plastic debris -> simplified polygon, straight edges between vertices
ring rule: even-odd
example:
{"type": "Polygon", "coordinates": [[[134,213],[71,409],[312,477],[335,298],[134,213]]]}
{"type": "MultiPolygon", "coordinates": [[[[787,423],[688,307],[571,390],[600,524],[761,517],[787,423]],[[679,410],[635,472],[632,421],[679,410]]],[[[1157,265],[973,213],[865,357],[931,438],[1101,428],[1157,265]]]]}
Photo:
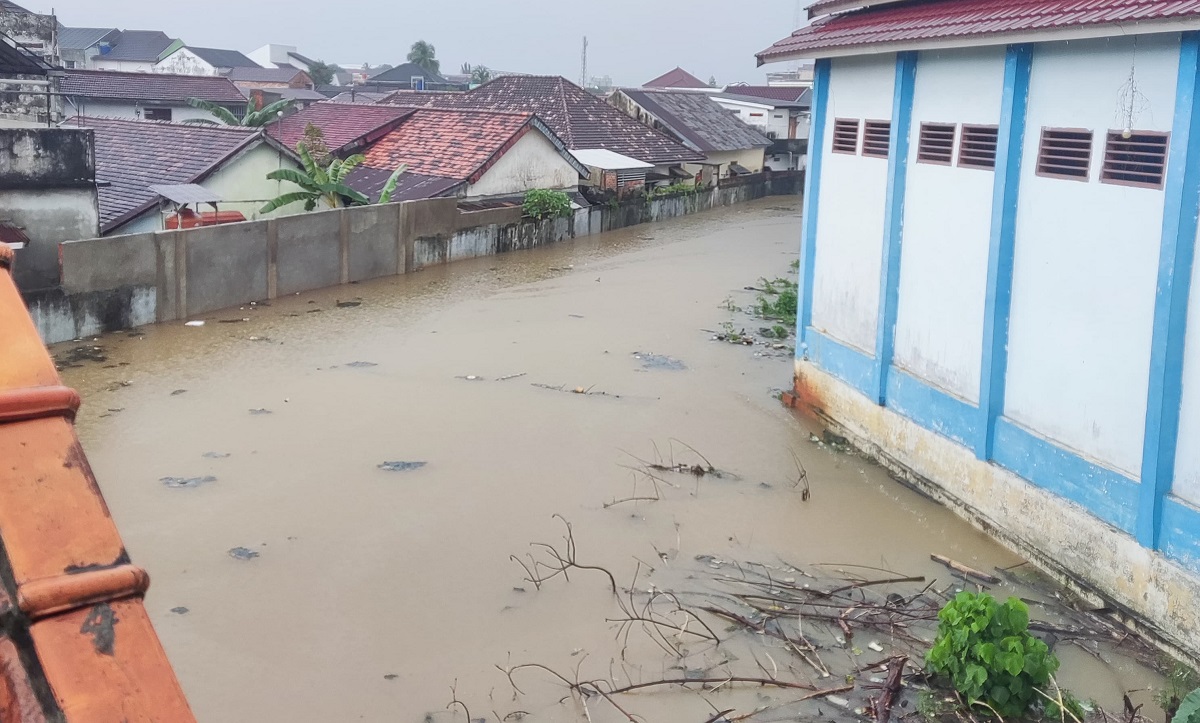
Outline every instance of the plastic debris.
{"type": "Polygon", "coordinates": [[[247,561],[259,557],[259,552],[240,546],[229,549],[228,553],[231,557],[238,560],[247,561]]]}
{"type": "Polygon", "coordinates": [[[189,608],[183,606],[179,606],[170,609],[170,612],[176,614],[181,615],[185,614],[189,612],[189,608]]]}
{"type": "Polygon", "coordinates": [[[250,415],[261,415],[270,414],[274,413],[270,410],[265,408],[254,408],[249,410],[250,415]]]}
{"type": "Polygon", "coordinates": [[[185,326],[194,327],[201,327],[205,325],[205,321],[201,320],[193,320],[185,322],[185,326]]]}
{"type": "Polygon", "coordinates": [[[377,364],[372,362],[366,361],[354,361],[344,365],[350,368],[368,368],[377,366],[377,364]]]}
{"type": "Polygon", "coordinates": [[[188,477],[163,477],[159,479],[164,485],[170,488],[192,488],[217,481],[216,477],[209,475],[210,476],[188,477]]]}
{"type": "Polygon", "coordinates": [[[419,469],[426,466],[427,462],[423,461],[385,461],[377,466],[379,469],[387,471],[397,471],[401,472],[419,469]]]}

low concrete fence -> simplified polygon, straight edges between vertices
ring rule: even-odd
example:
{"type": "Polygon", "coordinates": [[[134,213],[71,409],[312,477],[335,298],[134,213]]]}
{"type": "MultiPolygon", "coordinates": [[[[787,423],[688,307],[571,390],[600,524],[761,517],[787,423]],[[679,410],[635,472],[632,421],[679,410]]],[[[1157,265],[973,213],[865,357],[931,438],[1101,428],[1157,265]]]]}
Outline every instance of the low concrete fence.
{"type": "Polygon", "coordinates": [[[661,220],[772,195],[800,193],[802,174],[780,173],[751,177],[700,192],[639,201],[612,208],[602,205],[576,211],[571,217],[538,221],[522,219],[519,207],[470,212],[460,211],[454,198],[350,208],[220,226],[74,241],[60,244],[61,286],[27,295],[28,307],[46,344],[147,324],[185,319],[213,311],[288,294],[403,273],[453,261],[530,248],[646,222],[661,220]]]}

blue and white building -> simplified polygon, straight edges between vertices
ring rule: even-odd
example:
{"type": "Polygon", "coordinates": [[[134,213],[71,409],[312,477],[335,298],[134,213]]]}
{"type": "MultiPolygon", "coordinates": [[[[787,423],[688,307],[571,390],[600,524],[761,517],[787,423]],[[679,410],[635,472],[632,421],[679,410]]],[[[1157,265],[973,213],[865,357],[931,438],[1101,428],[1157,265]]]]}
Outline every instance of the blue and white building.
{"type": "Polygon", "coordinates": [[[808,9],[814,21],[758,55],[760,63],[817,58],[801,250],[796,397],[922,487],[1043,566],[1133,615],[1179,648],[1200,656],[1200,281],[1194,260],[1200,212],[1200,0],[819,0],[808,9]]]}

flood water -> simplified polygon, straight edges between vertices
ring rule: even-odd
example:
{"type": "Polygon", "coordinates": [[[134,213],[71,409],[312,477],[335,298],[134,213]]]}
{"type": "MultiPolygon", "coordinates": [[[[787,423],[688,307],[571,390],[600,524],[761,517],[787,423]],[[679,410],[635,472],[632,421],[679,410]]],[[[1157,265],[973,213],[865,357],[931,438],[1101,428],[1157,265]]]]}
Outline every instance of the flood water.
{"type": "MultiPolygon", "coordinates": [[[[101,337],[102,358],[64,369],[64,380],[84,394],[77,429],[133,560],[152,574],[146,605],[197,716],[203,721],[380,721],[465,720],[445,707],[457,696],[478,718],[553,721],[626,719],[597,700],[584,712],[548,674],[522,670],[518,700],[498,666],[536,662],[573,676],[644,680],[668,672],[664,652],[635,640],[621,666],[608,580],[579,570],[535,589],[509,555],[529,553],[531,542],[563,543],[560,515],[572,522],[579,562],[607,568],[626,586],[642,561],[642,589],[649,567],[687,569],[700,556],[762,563],[864,565],[955,583],[949,572],[928,559],[935,552],[984,571],[1022,562],[953,515],[893,481],[876,465],[810,442],[814,429],[774,398],[792,379],[791,351],[713,341],[722,322],[748,323],[722,303],[752,304],[757,279],[786,275],[799,247],[799,202],[776,198],[707,214],[280,300],[206,315],[202,328],[175,323],[101,337]],[[728,474],[720,479],[680,479],[654,502],[604,503],[651,491],[645,481],[634,491],[634,459],[697,463],[682,441],[728,474]],[[797,476],[793,452],[808,471],[810,499],[790,484],[797,476]]],[[[652,721],[705,721],[718,706],[750,713],[768,694],[753,688],[699,695],[666,688],[628,698],[629,708],[652,721]]],[[[1135,663],[1110,656],[1112,666],[1067,648],[1060,680],[1083,696],[1119,710],[1122,690],[1143,689],[1154,677],[1135,663]]],[[[54,346],[59,355],[81,345],[54,346]]]]}

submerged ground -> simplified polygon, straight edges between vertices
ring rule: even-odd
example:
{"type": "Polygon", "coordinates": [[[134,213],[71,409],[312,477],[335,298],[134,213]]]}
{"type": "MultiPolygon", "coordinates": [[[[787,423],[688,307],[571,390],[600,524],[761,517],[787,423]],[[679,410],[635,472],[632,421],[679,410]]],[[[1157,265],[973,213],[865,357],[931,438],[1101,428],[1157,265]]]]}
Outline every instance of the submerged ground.
{"type": "MultiPolygon", "coordinates": [[[[822,564],[832,571],[857,564],[924,578],[941,590],[961,583],[928,558],[934,552],[986,571],[1022,562],[949,513],[901,486],[868,461],[809,441],[814,430],[774,398],[792,380],[791,350],[714,342],[723,322],[754,326],[726,306],[752,303],[758,278],[786,275],[799,247],[798,201],[776,198],[692,217],[290,298],[205,316],[203,327],[170,324],[56,347],[67,381],[85,396],[78,431],[134,561],[151,571],[148,609],[197,715],[204,721],[404,721],[465,719],[446,707],[455,696],[472,708],[473,718],[545,720],[623,720],[621,713],[593,700],[585,712],[549,674],[522,670],[518,698],[498,667],[534,662],[574,674],[634,681],[671,676],[672,658],[639,631],[627,647],[615,640],[614,603],[604,575],[580,573],[535,588],[509,556],[526,554],[534,541],[563,544],[560,514],[572,523],[579,561],[610,569],[622,588],[688,584],[702,571],[757,561],[778,572],[822,564]],[[670,475],[656,502],[605,503],[654,493],[637,460],[693,464],[700,461],[682,442],[703,454],[724,477],[670,475]],[[810,495],[801,492],[794,455],[808,472],[810,495]]],[[[699,722],[728,707],[745,713],[787,698],[788,691],[751,688],[702,694],[661,689],[630,698],[629,707],[650,720],[699,722]]],[[[1144,688],[1151,676],[1128,660],[1106,665],[1078,650],[1065,649],[1062,681],[1117,710],[1124,690],[1144,688]]],[[[733,670],[739,656],[693,644],[680,674],[707,667],[733,670]]],[[[889,639],[857,637],[838,658],[884,660],[889,639]]],[[[779,650],[756,664],[741,657],[756,675],[788,666],[779,650]]],[[[821,686],[837,684],[801,667],[788,674],[821,686]]]]}

